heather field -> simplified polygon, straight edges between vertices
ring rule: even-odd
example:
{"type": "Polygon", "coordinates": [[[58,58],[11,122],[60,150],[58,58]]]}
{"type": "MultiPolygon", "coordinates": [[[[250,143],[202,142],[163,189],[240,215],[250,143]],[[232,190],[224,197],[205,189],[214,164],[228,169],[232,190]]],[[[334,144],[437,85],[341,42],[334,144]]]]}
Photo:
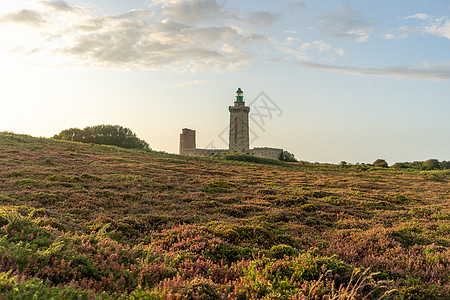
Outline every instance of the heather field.
{"type": "Polygon", "coordinates": [[[0,299],[386,299],[450,299],[450,170],[426,171],[300,163],[276,165],[229,161],[207,158],[196,158],[39,138],[0,132],[0,299]]]}

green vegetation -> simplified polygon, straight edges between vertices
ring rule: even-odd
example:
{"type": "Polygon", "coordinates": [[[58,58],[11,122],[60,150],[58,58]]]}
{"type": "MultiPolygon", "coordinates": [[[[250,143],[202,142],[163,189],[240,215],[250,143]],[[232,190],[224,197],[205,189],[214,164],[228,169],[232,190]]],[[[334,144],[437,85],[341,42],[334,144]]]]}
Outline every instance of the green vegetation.
{"type": "Polygon", "coordinates": [[[0,299],[323,299],[437,299],[450,299],[450,210],[449,171],[386,168],[369,165],[294,163],[273,164],[250,161],[177,156],[156,152],[39,138],[0,132],[0,272],[0,299]]]}
{"type": "Polygon", "coordinates": [[[430,159],[426,161],[405,162],[395,163],[392,167],[392,168],[399,169],[406,169],[425,170],[446,170],[450,169],[450,161],[443,161],[441,162],[436,159],[430,159]]]}
{"type": "Polygon", "coordinates": [[[146,151],[150,150],[148,143],[138,138],[130,129],[115,125],[96,125],[98,126],[87,127],[83,129],[73,128],[65,130],[52,137],[56,139],[87,143],[91,143],[105,145],[111,145],[129,149],[138,149],[146,151]]]}
{"type": "Polygon", "coordinates": [[[283,161],[268,158],[250,155],[246,154],[238,153],[221,153],[213,155],[213,158],[221,160],[235,161],[248,162],[261,164],[274,165],[283,165],[283,161]]]}
{"type": "Polygon", "coordinates": [[[376,167],[378,167],[387,168],[388,167],[388,163],[383,159],[377,159],[372,165],[376,167]]]}
{"type": "Polygon", "coordinates": [[[282,151],[280,158],[281,161],[290,162],[298,162],[298,161],[295,157],[295,155],[285,150],[282,151]]]}

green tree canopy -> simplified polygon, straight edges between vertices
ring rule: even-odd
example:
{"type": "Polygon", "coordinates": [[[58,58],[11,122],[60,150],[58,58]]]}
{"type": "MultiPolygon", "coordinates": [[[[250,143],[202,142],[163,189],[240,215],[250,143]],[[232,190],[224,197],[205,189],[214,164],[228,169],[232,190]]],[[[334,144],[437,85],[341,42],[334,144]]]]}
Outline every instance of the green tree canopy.
{"type": "Polygon", "coordinates": [[[282,151],[280,158],[281,161],[290,162],[298,162],[298,161],[295,157],[295,155],[285,150],[282,151]]]}
{"type": "Polygon", "coordinates": [[[112,145],[124,148],[133,149],[139,149],[149,151],[150,147],[147,142],[138,138],[130,129],[117,125],[96,125],[98,126],[87,127],[83,129],[73,128],[67,129],[52,137],[56,139],[88,143],[108,145],[112,145]]]}
{"type": "Polygon", "coordinates": [[[423,162],[422,165],[423,169],[426,170],[433,170],[440,169],[440,164],[439,160],[435,159],[430,159],[428,160],[423,162]]]}

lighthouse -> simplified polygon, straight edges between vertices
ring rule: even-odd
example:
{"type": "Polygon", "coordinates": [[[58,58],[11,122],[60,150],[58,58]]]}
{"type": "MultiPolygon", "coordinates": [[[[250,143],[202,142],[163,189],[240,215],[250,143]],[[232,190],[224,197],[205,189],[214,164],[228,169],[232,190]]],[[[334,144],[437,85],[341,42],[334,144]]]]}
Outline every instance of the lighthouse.
{"type": "Polygon", "coordinates": [[[238,88],[233,106],[229,106],[230,119],[229,128],[229,149],[202,149],[196,148],[196,131],[185,127],[180,135],[180,155],[189,155],[212,156],[216,154],[231,153],[242,153],[250,155],[275,159],[280,159],[283,149],[267,147],[259,147],[250,149],[249,140],[249,117],[250,107],[245,106],[245,101],[244,94],[241,88],[238,88]]]}
{"type": "Polygon", "coordinates": [[[250,107],[245,106],[245,102],[242,89],[238,88],[234,102],[234,106],[229,106],[230,117],[229,132],[229,152],[236,152],[245,153],[249,151],[249,115],[250,107]]]}

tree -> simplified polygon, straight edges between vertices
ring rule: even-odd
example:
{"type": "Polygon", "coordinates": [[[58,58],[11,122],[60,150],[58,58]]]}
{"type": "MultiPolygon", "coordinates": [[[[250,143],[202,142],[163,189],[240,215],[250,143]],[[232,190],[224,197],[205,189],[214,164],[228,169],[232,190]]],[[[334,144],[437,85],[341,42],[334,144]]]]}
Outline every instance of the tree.
{"type": "Polygon", "coordinates": [[[293,154],[285,150],[283,150],[280,156],[280,160],[282,161],[289,162],[298,162],[298,161],[293,154]]]}
{"type": "Polygon", "coordinates": [[[96,144],[111,145],[129,149],[138,149],[148,151],[150,150],[149,144],[143,140],[139,139],[130,129],[117,125],[96,125],[98,126],[87,127],[82,130],[77,128],[71,128],[63,131],[52,138],[56,139],[96,144]]]}
{"type": "Polygon", "coordinates": [[[348,168],[349,165],[348,164],[346,161],[341,161],[340,164],[341,167],[344,168],[348,168]]]}
{"type": "Polygon", "coordinates": [[[386,168],[388,167],[388,163],[383,159],[377,159],[373,164],[373,166],[377,167],[386,168]]]}
{"type": "Polygon", "coordinates": [[[392,164],[392,168],[397,169],[405,169],[410,167],[410,163],[404,162],[399,162],[395,163],[393,166],[392,164]]]}
{"type": "Polygon", "coordinates": [[[444,161],[440,162],[440,169],[445,170],[450,169],[450,161],[444,161]]]}
{"type": "Polygon", "coordinates": [[[440,165],[439,160],[435,159],[430,159],[428,160],[423,162],[422,165],[423,169],[426,170],[433,170],[440,169],[440,165]]]}

